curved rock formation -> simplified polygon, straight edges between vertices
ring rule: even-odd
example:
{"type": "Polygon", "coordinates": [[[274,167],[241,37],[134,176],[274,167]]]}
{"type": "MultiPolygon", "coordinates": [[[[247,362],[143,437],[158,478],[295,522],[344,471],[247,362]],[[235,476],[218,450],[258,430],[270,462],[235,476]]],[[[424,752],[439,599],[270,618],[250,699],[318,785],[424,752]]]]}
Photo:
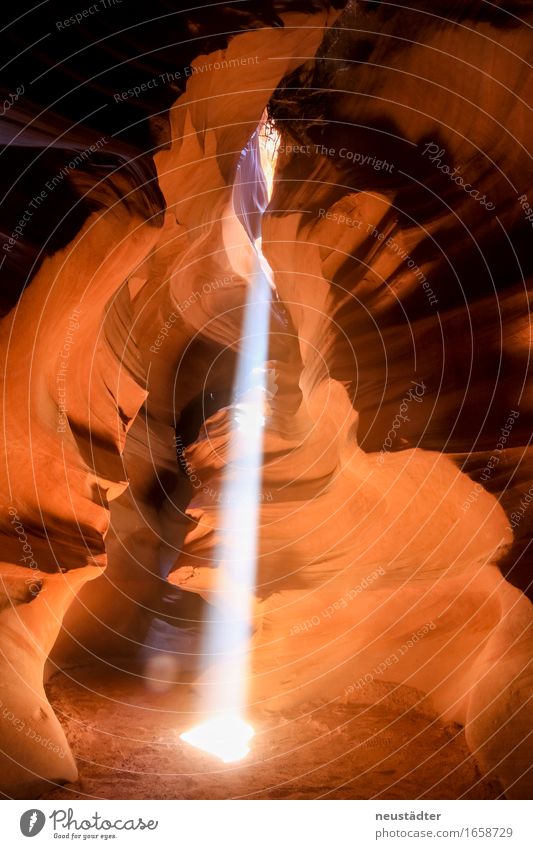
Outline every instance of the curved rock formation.
{"type": "Polygon", "coordinates": [[[44,693],[43,678],[79,663],[172,657],[180,674],[204,689],[214,670],[201,668],[201,634],[219,604],[223,491],[236,402],[232,393],[247,294],[254,274],[258,236],[273,276],[268,362],[272,387],[265,424],[253,638],[250,647],[249,710],[277,711],[310,700],[350,703],[376,680],[418,689],[439,717],[461,723],[482,771],[500,781],[509,797],[526,797],[529,791],[532,610],[529,600],[527,484],[530,403],[524,384],[528,373],[528,202],[532,178],[526,143],[525,59],[528,9],[517,0],[512,9],[486,3],[415,3],[410,10],[370,3],[285,2],[230,4],[172,17],[172,45],[165,16],[132,22],[125,35],[114,17],[73,24],[72,61],[55,31],[51,62],[30,69],[32,78],[53,80],[59,96],[26,87],[5,114],[6,151],[6,194],[16,212],[4,221],[5,316],[2,321],[3,387],[2,544],[0,790],[23,797],[77,777],[69,745],[44,693]],[[258,153],[266,111],[279,150],[270,200],[258,153]],[[88,34],[96,63],[90,78],[86,73],[88,34]],[[176,44],[184,44],[185,62],[177,67],[176,44]],[[42,212],[57,199],[50,221],[42,212]]]}

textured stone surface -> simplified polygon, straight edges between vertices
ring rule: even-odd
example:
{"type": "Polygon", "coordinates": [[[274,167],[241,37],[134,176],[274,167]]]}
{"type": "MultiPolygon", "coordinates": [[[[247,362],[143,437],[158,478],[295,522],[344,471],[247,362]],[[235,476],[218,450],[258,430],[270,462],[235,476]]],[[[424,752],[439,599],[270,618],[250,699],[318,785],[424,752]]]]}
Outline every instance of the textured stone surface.
{"type": "MultiPolygon", "coordinates": [[[[526,148],[525,59],[528,49],[525,5],[517,1],[513,19],[495,4],[419,3],[408,13],[385,4],[352,2],[336,27],[341,2],[272,3],[198,12],[175,23],[175,38],[195,72],[123,98],[134,73],[155,78],[176,66],[161,21],[143,29],[143,62],[134,37],[120,36],[118,11],[87,26],[112,37],[118,69],[106,69],[106,47],[91,47],[94,68],[105,67],[78,95],[70,77],[87,79],[85,49],[62,56],[70,41],[50,40],[53,70],[32,58],[25,72],[46,79],[13,105],[0,126],[12,143],[4,161],[5,184],[32,162],[27,177],[10,186],[1,221],[8,235],[38,189],[93,143],[97,149],[48,192],[0,266],[7,280],[1,332],[4,451],[1,466],[0,790],[20,797],[76,778],[76,768],[67,738],[82,766],[82,781],[65,794],[115,795],[114,770],[136,757],[134,772],[157,774],[192,764],[194,756],[175,749],[167,698],[161,732],[153,712],[140,726],[141,752],[132,736],[108,753],[98,731],[87,729],[87,715],[96,710],[111,735],[128,724],[128,697],[142,699],[150,665],[163,656],[188,685],[171,693],[193,715],[209,671],[200,672],[201,636],[221,565],[217,560],[232,414],[230,402],[244,308],[257,255],[248,235],[260,233],[277,292],[271,309],[268,360],[276,385],[265,429],[257,583],[250,660],[249,709],[268,729],[257,751],[282,758],[283,798],[340,795],[486,797],[529,795],[532,622],[527,488],[531,479],[528,304],[530,226],[519,199],[533,184],[526,148]],[[360,737],[364,686],[371,720],[362,730],[370,735],[406,711],[381,763],[371,746],[363,747],[371,790],[349,756],[360,737]],[[265,184],[257,166],[257,131],[266,108],[281,138],[272,196],[264,216],[265,184]],[[140,663],[137,679],[102,672],[101,659],[120,669],[123,657],[140,663]],[[284,752],[292,722],[304,752],[294,765],[284,752]],[[68,669],[86,664],[92,692],[68,680],[68,669]],[[325,768],[321,742],[323,732],[333,740],[339,763],[325,768]],[[66,731],[66,738],[43,689],[44,676],[66,731]],[[427,697],[426,714],[414,708],[412,691],[427,697]],[[107,718],[110,692],[118,697],[120,711],[107,718]],[[27,121],[39,101],[45,117],[27,121]],[[450,178],[461,173],[472,191],[450,178]],[[165,753],[153,750],[162,734],[165,753]]],[[[191,785],[191,794],[239,796],[252,762],[217,791],[211,777],[191,785]]],[[[278,791],[258,771],[256,794],[275,796],[278,791]]],[[[154,791],[131,778],[130,797],[154,791]]],[[[71,38],[88,38],[84,23],[71,38]]],[[[174,798],[170,778],[161,791],[174,798]]]]}

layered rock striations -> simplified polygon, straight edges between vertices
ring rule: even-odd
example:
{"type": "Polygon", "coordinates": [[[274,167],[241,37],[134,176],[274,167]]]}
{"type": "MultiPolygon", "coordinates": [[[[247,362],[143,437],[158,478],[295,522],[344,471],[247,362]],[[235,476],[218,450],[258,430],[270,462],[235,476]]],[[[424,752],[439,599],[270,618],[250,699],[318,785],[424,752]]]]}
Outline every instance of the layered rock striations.
{"type": "Polygon", "coordinates": [[[74,25],[72,67],[63,55],[57,26],[52,47],[67,63],[30,69],[37,80],[48,73],[61,94],[56,101],[36,87],[33,103],[24,90],[5,115],[6,163],[35,178],[4,179],[16,213],[2,221],[7,246],[1,271],[8,276],[2,325],[3,383],[2,545],[0,787],[8,796],[37,793],[43,781],[72,782],[77,772],[65,736],[46,699],[42,677],[77,663],[173,654],[192,682],[210,677],[200,664],[202,628],[215,600],[224,487],[235,404],[232,387],[242,342],[243,313],[260,250],[273,271],[267,368],[272,380],[265,426],[249,688],[249,708],[274,711],[310,700],[356,702],[367,683],[382,680],[418,689],[441,717],[464,724],[468,743],[485,772],[501,781],[509,797],[528,795],[532,619],[528,573],[528,328],[529,222],[522,198],[531,190],[523,68],[527,47],[524,4],[512,10],[485,4],[416,4],[408,11],[375,4],[280,3],[222,6],[216,15],[176,16],[172,48],[163,20],[120,34],[114,17],[74,25]],[[260,165],[259,142],[267,111],[278,148],[271,198],[260,165]],[[73,85],[85,72],[85,48],[96,57],[95,75],[73,85]],[[86,45],[91,25],[101,37],[86,45]],[[29,220],[17,224],[21,202],[29,220]],[[48,222],[40,206],[56,208],[48,222]]]}

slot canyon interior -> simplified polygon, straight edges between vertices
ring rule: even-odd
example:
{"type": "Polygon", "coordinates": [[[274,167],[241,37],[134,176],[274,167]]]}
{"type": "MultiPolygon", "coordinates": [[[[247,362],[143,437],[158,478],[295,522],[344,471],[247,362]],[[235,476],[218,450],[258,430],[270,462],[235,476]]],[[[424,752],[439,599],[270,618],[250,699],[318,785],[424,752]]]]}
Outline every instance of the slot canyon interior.
{"type": "Polygon", "coordinates": [[[405,4],[367,0],[239,0],[180,8],[173,0],[61,2],[10,7],[2,33],[0,324],[2,359],[2,447],[0,501],[0,794],[7,799],[523,799],[532,796],[532,614],[531,591],[533,513],[529,295],[532,276],[533,172],[530,143],[533,5],[525,0],[410,0],[405,4]]]}

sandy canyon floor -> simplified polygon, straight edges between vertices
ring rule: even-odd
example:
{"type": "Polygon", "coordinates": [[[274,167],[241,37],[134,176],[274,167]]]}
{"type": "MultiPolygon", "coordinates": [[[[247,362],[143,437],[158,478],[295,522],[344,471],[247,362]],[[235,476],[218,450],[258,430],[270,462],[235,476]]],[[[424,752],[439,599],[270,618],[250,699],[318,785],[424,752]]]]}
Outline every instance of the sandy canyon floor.
{"type": "Polygon", "coordinates": [[[237,798],[260,799],[449,799],[501,799],[501,789],[495,781],[483,778],[467,748],[463,731],[457,724],[447,725],[436,719],[417,691],[384,682],[363,690],[358,703],[306,704],[280,714],[261,712],[251,717],[256,733],[249,756],[241,762],[226,765],[180,741],[179,734],[194,724],[186,706],[194,699],[189,685],[179,683],[163,694],[146,691],[139,670],[118,671],[86,666],[55,675],[47,687],[49,699],[64,727],[79,767],[79,781],[64,786],[50,785],[42,798],[57,799],[218,799],[237,798]]]}

